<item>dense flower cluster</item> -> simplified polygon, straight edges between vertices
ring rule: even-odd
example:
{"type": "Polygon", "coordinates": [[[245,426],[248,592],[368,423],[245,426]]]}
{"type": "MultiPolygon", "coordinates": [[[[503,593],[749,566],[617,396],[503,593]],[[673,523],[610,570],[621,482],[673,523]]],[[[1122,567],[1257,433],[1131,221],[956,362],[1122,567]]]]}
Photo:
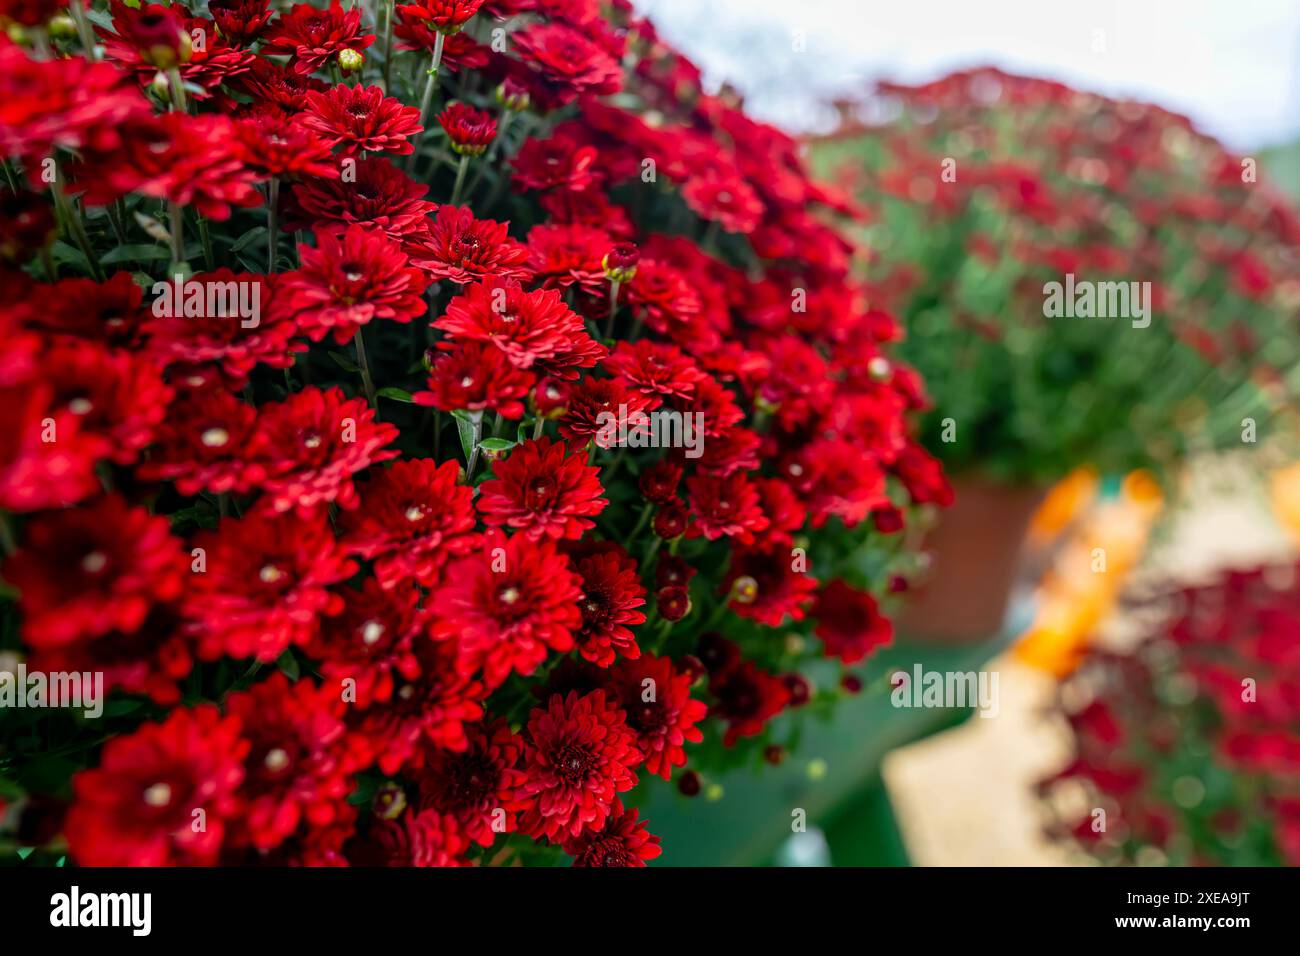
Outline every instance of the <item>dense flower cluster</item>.
{"type": "Polygon", "coordinates": [[[1300,865],[1300,564],[1229,572],[1213,583],[1176,590],[1157,599],[1159,626],[1127,652],[1093,650],[1062,688],[1061,709],[1073,734],[1077,752],[1069,764],[1042,786],[1053,799],[1055,835],[1072,840],[1103,862],[1229,866],[1300,865]]]}
{"type": "Polygon", "coordinates": [[[848,668],[892,636],[880,604],[897,585],[902,526],[913,504],[948,500],[948,485],[907,424],[924,402],[919,376],[887,355],[900,330],[851,279],[845,202],[806,176],[795,142],[700,87],[699,73],[622,0],[422,0],[415,4],[293,5],[276,14],[264,0],[212,0],[206,10],[113,1],[94,9],[48,3],[0,46],[0,146],[8,173],[0,216],[0,401],[3,669],[103,673],[109,701],[97,719],[69,710],[5,710],[0,732],[0,837],[84,864],[452,865],[527,862],[565,852],[579,865],[643,865],[661,852],[637,808],[639,786],[700,787],[690,748],[709,737],[759,759],[772,734],[797,735],[800,707],[819,693],[802,671],[820,657],[848,668]]]}
{"type": "Polygon", "coordinates": [[[976,470],[1002,480],[1051,482],[1084,462],[1110,474],[1174,464],[1191,448],[1232,447],[1297,430],[1295,366],[1300,358],[1300,213],[1269,181],[1269,170],[1253,157],[1235,155],[1181,116],[1152,105],[1086,93],[1061,84],[980,67],[917,86],[882,83],[866,124],[860,104],[845,102],[842,128],[816,146],[816,161],[862,201],[870,218],[868,279],[909,330],[899,353],[925,376],[935,401],[922,432],[952,472],[976,470]]]}

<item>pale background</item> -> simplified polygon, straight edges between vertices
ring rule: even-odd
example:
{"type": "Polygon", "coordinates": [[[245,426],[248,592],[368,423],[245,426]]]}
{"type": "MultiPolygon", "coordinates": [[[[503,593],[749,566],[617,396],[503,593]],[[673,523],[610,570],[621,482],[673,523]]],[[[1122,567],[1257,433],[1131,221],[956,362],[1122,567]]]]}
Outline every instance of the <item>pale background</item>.
{"type": "Polygon", "coordinates": [[[1101,92],[1150,100],[1193,117],[1200,127],[1239,150],[1288,142],[1300,136],[1300,2],[1293,0],[909,0],[901,3],[876,0],[633,0],[638,9],[653,16],[662,34],[703,68],[710,85],[726,80],[746,93],[749,108],[764,119],[789,129],[823,129],[834,115],[824,106],[836,93],[860,90],[879,77],[921,82],[957,68],[988,64],[1058,79],[1101,92]],[[802,31],[806,53],[794,51],[796,32],[802,31]],[[1094,50],[1099,35],[1105,49],[1094,50]]]}

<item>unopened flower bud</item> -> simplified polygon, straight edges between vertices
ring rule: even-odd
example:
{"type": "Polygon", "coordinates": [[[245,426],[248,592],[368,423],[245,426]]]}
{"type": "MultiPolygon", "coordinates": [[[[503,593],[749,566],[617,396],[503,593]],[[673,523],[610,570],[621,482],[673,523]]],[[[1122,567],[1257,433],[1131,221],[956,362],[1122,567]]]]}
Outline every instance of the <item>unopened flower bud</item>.
{"type": "Polygon", "coordinates": [[[51,18],[46,26],[50,39],[71,39],[77,35],[77,29],[74,21],[69,15],[61,13],[51,18]]]}
{"type": "Polygon", "coordinates": [[[685,532],[688,521],[688,516],[684,507],[677,503],[673,503],[661,507],[653,519],[653,531],[661,538],[669,540],[679,537],[685,532]]]}
{"type": "Polygon", "coordinates": [[[691,611],[691,604],[687,588],[671,586],[660,589],[656,594],[657,605],[659,613],[664,619],[673,622],[679,621],[691,611]]]}
{"type": "Polygon", "coordinates": [[[407,805],[407,798],[401,787],[393,783],[385,783],[376,790],[372,803],[373,811],[376,817],[386,820],[394,820],[401,816],[407,805]]]}
{"type": "Polygon", "coordinates": [[[170,70],[188,61],[192,54],[190,38],[178,16],[170,8],[159,12],[150,11],[139,15],[130,23],[129,38],[135,42],[141,58],[144,62],[161,70],[170,70]]]}
{"type": "Polygon", "coordinates": [[[495,92],[495,99],[501,107],[512,112],[522,112],[529,108],[531,101],[527,88],[512,78],[508,78],[498,85],[495,92]]]}
{"type": "Polygon", "coordinates": [[[359,72],[363,67],[366,61],[365,56],[359,51],[351,49],[342,49],[338,55],[338,64],[341,71],[345,74],[349,74],[359,72]]]}
{"type": "Polygon", "coordinates": [[[635,276],[640,258],[640,252],[633,243],[621,242],[614,245],[612,249],[601,259],[606,278],[612,282],[625,283],[631,280],[635,276]]]}
{"type": "Polygon", "coordinates": [[[731,588],[731,599],[738,604],[747,605],[753,603],[758,595],[758,583],[752,576],[742,575],[735,579],[731,588]]]}

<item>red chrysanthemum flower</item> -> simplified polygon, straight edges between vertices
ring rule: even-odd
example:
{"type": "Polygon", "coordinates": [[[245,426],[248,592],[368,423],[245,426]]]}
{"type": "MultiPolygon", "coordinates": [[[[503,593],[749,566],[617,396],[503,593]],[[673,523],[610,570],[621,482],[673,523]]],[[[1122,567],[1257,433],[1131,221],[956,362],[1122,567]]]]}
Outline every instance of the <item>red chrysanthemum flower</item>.
{"type": "Polygon", "coordinates": [[[431,29],[444,34],[454,34],[461,30],[466,22],[473,17],[484,4],[484,0],[421,0],[414,4],[397,6],[404,19],[423,22],[431,29]]]}
{"type": "Polygon", "coordinates": [[[644,821],[638,821],[638,809],[624,809],[621,799],[615,798],[603,828],[598,831],[586,830],[578,837],[564,843],[563,850],[574,858],[573,867],[645,867],[647,861],[661,855],[660,838],[649,833],[644,821]]]}
{"type": "Polygon", "coordinates": [[[435,586],[448,559],[466,555],[478,545],[472,488],[458,483],[461,467],[454,461],[438,463],[430,459],[407,459],[377,471],[361,488],[360,507],[341,516],[341,533],[345,546],[353,553],[375,562],[374,574],[384,588],[393,588],[413,579],[425,588],[435,586]]]}
{"type": "Polygon", "coordinates": [[[171,536],[167,519],[131,506],[118,495],[110,495],[82,508],[44,513],[27,523],[22,548],[3,562],[3,578],[20,591],[18,606],[23,615],[23,639],[35,645],[52,646],[117,630],[130,633],[141,627],[153,606],[175,599],[182,587],[185,565],[179,541],[171,536]]]}
{"type": "Polygon", "coordinates": [[[575,377],[577,368],[591,368],[608,352],[588,334],[582,317],[566,306],[557,289],[525,291],[518,282],[493,280],[467,287],[461,295],[450,302],[444,315],[432,324],[455,338],[486,341],[502,350],[514,365],[522,369],[536,369],[563,377],[575,377]]]}
{"type": "Polygon", "coordinates": [[[586,191],[596,183],[595,165],[599,154],[595,147],[577,142],[569,136],[557,135],[543,140],[531,138],[525,141],[513,159],[514,174],[513,181],[523,190],[586,191]]]}
{"type": "Polygon", "coordinates": [[[419,670],[417,677],[397,682],[389,700],[354,715],[354,732],[367,750],[367,759],[376,762],[383,773],[393,775],[403,768],[419,769],[430,748],[462,751],[469,746],[465,728],[481,719],[486,691],[482,683],[469,677],[456,640],[432,640],[427,637],[417,637],[413,648],[419,670]]]}
{"type": "Polygon", "coordinates": [[[37,374],[54,389],[50,411],[56,416],[65,412],[78,417],[80,434],[102,437],[106,456],[117,464],[129,465],[137,459],[141,450],[151,442],[155,430],[166,415],[172,392],[163,382],[159,368],[148,356],[121,350],[110,350],[98,344],[67,339],[49,349],[42,357],[37,374]]]}
{"type": "Polygon", "coordinates": [[[417,240],[417,248],[411,253],[414,264],[427,271],[432,279],[444,279],[462,285],[491,278],[506,279],[528,279],[531,273],[525,264],[528,258],[528,248],[508,237],[508,223],[476,219],[469,207],[440,206],[427,236],[417,240]]]}
{"type": "Polygon", "coordinates": [[[649,328],[661,334],[672,335],[691,325],[703,308],[700,296],[682,272],[671,266],[651,258],[643,258],[638,264],[636,274],[626,287],[628,305],[641,314],[649,328]]]}
{"type": "Polygon", "coordinates": [[[278,280],[274,311],[277,316],[292,316],[300,331],[315,342],[331,334],[336,343],[345,344],[355,336],[361,327],[379,318],[406,324],[426,311],[423,294],[428,283],[422,271],[411,266],[400,245],[377,230],[351,224],[341,236],[324,229],[316,232],[317,248],[299,245],[301,267],[278,280]]]}
{"type": "Polygon", "coordinates": [[[801,621],[817,587],[817,580],[801,565],[807,561],[786,545],[766,540],[751,547],[736,547],[720,591],[730,595],[730,607],[738,614],[772,627],[780,626],[787,617],[801,621]]]}
{"type": "Polygon", "coordinates": [[[519,419],[524,413],[523,400],[533,386],[535,376],[514,366],[503,351],[486,342],[469,340],[454,345],[437,355],[430,369],[427,390],[413,394],[414,403],[447,411],[463,410],[477,412],[493,409],[509,420],[519,419]]]}
{"type": "Polygon", "coordinates": [[[375,41],[375,35],[363,33],[361,22],[362,10],[355,7],[344,12],[339,0],[331,0],[330,6],[325,10],[307,3],[295,4],[274,23],[263,36],[262,55],[286,55],[290,57],[293,71],[302,74],[309,74],[323,67],[343,50],[359,51],[368,47],[375,41]]]}
{"type": "Polygon", "coordinates": [[[344,156],[355,157],[364,152],[388,152],[405,156],[415,150],[409,138],[423,131],[418,107],[405,106],[399,99],[386,96],[379,86],[358,86],[337,85],[324,92],[311,91],[306,94],[306,107],[302,122],[332,146],[342,146],[344,156]]]}
{"type": "Polygon", "coordinates": [[[304,824],[311,828],[327,826],[344,813],[345,799],[353,787],[347,756],[344,725],[341,716],[344,705],[338,693],[328,687],[317,687],[310,679],[290,683],[282,672],[278,672],[245,691],[234,692],[225,700],[225,713],[240,719],[243,737],[251,744],[244,761],[244,779],[240,790],[241,812],[232,825],[228,841],[234,845],[247,844],[262,852],[278,846],[304,824]]]}
{"type": "Polygon", "coordinates": [[[790,697],[788,689],[784,681],[758,669],[752,662],[743,659],[712,673],[708,688],[715,701],[709,714],[729,722],[724,737],[724,745],[730,747],[740,738],[754,736],[761,733],[767,722],[788,705],[790,697]]]}
{"type": "Polygon", "coordinates": [[[0,43],[0,154],[21,159],[34,189],[43,190],[48,185],[40,181],[44,168],[42,161],[50,156],[56,147],[78,151],[92,149],[108,152],[123,146],[123,126],[129,122],[145,120],[153,113],[149,103],[126,75],[109,63],[92,63],[81,56],[36,61],[17,43],[0,43]]]}
{"type": "Polygon", "coordinates": [[[242,161],[231,120],[223,115],[206,113],[194,115],[173,111],[132,126],[120,150],[110,154],[87,153],[77,167],[79,183],[86,186],[86,202],[102,206],[133,190],[190,207],[210,219],[224,221],[230,217],[232,206],[255,207],[264,201],[253,185],[256,176],[242,161]]]}
{"type": "Polygon", "coordinates": [[[458,640],[465,652],[467,666],[481,670],[490,689],[498,687],[513,671],[525,676],[533,673],[551,651],[564,653],[573,647],[573,633],[582,625],[578,602],[581,598],[580,579],[570,568],[568,561],[549,540],[535,541],[521,534],[510,538],[494,533],[485,536],[481,552],[449,564],[442,584],[429,603],[439,616],[435,632],[458,640]]]}
{"type": "Polygon", "coordinates": [[[583,696],[571,691],[567,696],[553,695],[545,708],[532,709],[525,733],[527,741],[523,768],[526,777],[516,792],[516,799],[527,802],[519,821],[521,831],[535,838],[545,837],[557,843],[579,837],[586,831],[602,829],[611,814],[617,793],[631,789],[638,782],[635,770],[643,759],[622,710],[608,700],[604,691],[597,690],[583,696]]]}
{"type": "Polygon", "coordinates": [[[191,673],[193,662],[190,646],[175,608],[169,605],[156,604],[139,627],[129,632],[113,630],[95,637],[71,642],[46,645],[47,635],[39,631],[27,635],[27,643],[34,649],[28,664],[29,672],[59,673],[102,673],[105,693],[115,690],[148,696],[158,705],[173,706],[180,700],[179,682],[191,673]]]}
{"type": "Polygon", "coordinates": [[[709,708],[702,702],[691,698],[690,689],[694,678],[689,672],[675,669],[672,658],[645,653],[637,660],[619,661],[609,675],[610,691],[623,707],[629,727],[637,734],[637,746],[646,757],[646,771],[670,780],[673,768],[686,764],[685,742],[697,743],[703,741],[703,733],[696,725],[706,717],[709,708]]]}
{"type": "Polygon", "coordinates": [[[892,639],[892,623],[880,613],[876,599],[870,592],[854,588],[836,578],[818,592],[812,611],[817,621],[815,632],[824,642],[827,656],[839,658],[844,664],[853,664],[862,660],[877,647],[889,644],[892,639]]]}
{"type": "Polygon", "coordinates": [[[475,156],[482,155],[497,134],[497,123],[489,114],[461,102],[452,102],[437,117],[439,123],[447,135],[453,150],[460,155],[475,156]]]}
{"type": "Polygon", "coordinates": [[[197,274],[187,281],[186,289],[202,288],[207,296],[203,302],[185,302],[190,295],[186,290],[155,301],[152,317],[145,324],[149,353],[167,366],[211,367],[217,370],[226,385],[235,390],[243,387],[257,364],[280,369],[292,367],[295,353],[305,350],[303,344],[292,342],[298,327],[286,310],[273,308],[273,287],[269,277],[250,273],[236,273],[224,268],[214,272],[197,274]]]}
{"type": "Polygon", "coordinates": [[[353,575],[357,567],[336,540],[323,514],[306,520],[293,516],[254,515],[237,520],[224,519],[215,531],[203,532],[194,538],[195,551],[202,556],[202,570],[192,574],[182,599],[182,608],[200,657],[208,661],[224,656],[273,661],[289,646],[306,646],[317,635],[320,616],[340,613],[344,602],[329,587],[353,575]]]}
{"type": "Polygon", "coordinates": [[[197,495],[201,490],[216,494],[251,491],[265,478],[266,470],[262,461],[267,457],[260,445],[264,438],[256,430],[257,410],[223,389],[204,388],[183,392],[180,399],[169,407],[167,419],[158,427],[155,445],[148,459],[139,465],[137,473],[142,479],[173,481],[181,495],[197,495]]]}
{"type": "Polygon", "coordinates": [[[361,591],[346,589],[341,592],[342,612],[323,621],[316,637],[307,644],[304,653],[320,662],[320,674],[340,699],[350,690],[349,700],[361,709],[390,700],[396,684],[413,681],[420,675],[419,663],[414,653],[414,642],[426,634],[428,625],[427,614],[417,606],[422,594],[413,583],[383,589],[375,577],[364,580],[361,591]]]}
{"type": "MultiPolygon", "coordinates": [[[[465,33],[442,34],[443,48],[439,71],[481,70],[491,62],[493,55],[491,48],[478,42],[465,33]]],[[[440,33],[420,19],[412,19],[410,14],[403,13],[404,7],[398,5],[394,26],[394,35],[403,42],[397,44],[396,49],[430,51],[436,48],[440,33]]]]}
{"type": "Polygon", "coordinates": [[[322,503],[335,502],[346,511],[357,506],[357,496],[351,475],[371,465],[397,457],[399,451],[384,448],[399,435],[395,426],[376,421],[375,414],[363,398],[347,399],[338,387],[325,390],[307,388],[278,403],[261,406],[257,427],[264,437],[270,459],[266,463],[267,473],[260,505],[265,510],[278,513],[294,509],[301,515],[311,514],[322,503]]]}
{"type": "Polygon", "coordinates": [[[512,35],[512,40],[522,59],[536,71],[548,105],[563,105],[584,94],[608,95],[617,92],[621,85],[622,71],[616,58],[579,30],[566,24],[553,22],[533,25],[512,35]]]}
{"type": "Polygon", "coordinates": [[[24,323],[33,328],[57,334],[92,340],[116,347],[138,347],[148,312],[142,307],[143,291],[130,272],[118,271],[103,283],[83,278],[65,279],[55,283],[35,286],[32,291],[31,307],[23,313],[24,323]]]}
{"type": "Polygon", "coordinates": [[[581,544],[570,554],[572,566],[582,579],[583,596],[579,604],[582,615],[582,627],[575,635],[577,648],[582,657],[601,667],[609,667],[618,655],[633,660],[642,653],[630,628],[644,623],[646,614],[636,609],[644,606],[646,590],[641,583],[636,560],[617,544],[609,543],[584,548],[581,544]]]}
{"type": "Polygon", "coordinates": [[[325,178],[339,178],[339,167],[331,153],[331,146],[315,132],[305,126],[297,116],[285,114],[279,110],[263,109],[235,120],[234,133],[240,148],[241,159],[262,178],[274,176],[295,179],[305,176],[325,178]]]}
{"type": "Polygon", "coordinates": [[[576,284],[583,291],[593,295],[600,294],[608,284],[602,266],[602,258],[609,248],[611,241],[609,234],[599,228],[571,224],[567,225],[538,225],[528,233],[529,263],[536,280],[541,282],[544,287],[566,289],[576,284]]]}
{"type": "Polygon", "coordinates": [[[599,448],[615,447],[622,433],[630,435],[639,431],[646,424],[636,417],[649,409],[652,401],[639,393],[631,391],[621,379],[596,379],[588,377],[569,392],[567,404],[559,426],[560,435],[579,446],[594,441],[599,448]]]}
{"type": "Polygon", "coordinates": [[[759,494],[742,471],[725,477],[697,474],[686,481],[691,512],[694,519],[687,532],[690,538],[703,536],[710,541],[725,536],[734,538],[743,544],[754,541],[754,533],[767,529],[769,522],[759,506],[759,494]]]}
{"type": "Polygon", "coordinates": [[[478,509],[487,525],[508,527],[535,539],[543,537],[577,539],[595,524],[589,517],[600,514],[608,504],[598,477],[600,468],[588,466],[582,455],[569,455],[567,446],[544,437],[518,445],[505,460],[493,463],[495,478],[480,485],[478,509]]]}
{"type": "Polygon", "coordinates": [[[696,385],[707,376],[677,346],[641,339],[635,342],[620,342],[603,366],[606,371],[625,380],[632,388],[654,401],[654,407],[662,400],[670,398],[685,402],[693,398],[696,385]]]}
{"type": "Polygon", "coordinates": [[[104,746],[99,766],[73,776],[75,800],[63,827],[72,855],[83,866],[213,865],[217,860],[229,821],[238,811],[237,789],[243,778],[242,763],[250,744],[240,736],[239,720],[221,716],[214,706],[203,705],[191,710],[175,709],[163,723],[146,723],[132,733],[111,738],[104,746]]]}
{"type": "Polygon", "coordinates": [[[732,176],[710,174],[689,178],[682,192],[687,205],[705,220],[719,223],[728,232],[751,233],[760,223],[765,208],[755,192],[743,179],[732,176]]]}
{"type": "Polygon", "coordinates": [[[66,411],[51,417],[49,411],[54,398],[51,386],[38,382],[23,382],[12,388],[0,389],[0,402],[7,411],[7,419],[0,429],[0,508],[15,512],[25,512],[74,504],[97,492],[101,486],[95,470],[95,463],[108,452],[102,436],[79,434],[79,416],[66,411]]]}
{"type": "Polygon", "coordinates": [[[108,58],[120,62],[135,73],[142,85],[148,83],[160,72],[176,66],[182,80],[196,99],[208,99],[220,85],[249,70],[255,58],[251,53],[231,45],[226,36],[216,30],[214,21],[190,15],[184,7],[149,3],[131,6],[118,0],[110,0],[113,30],[97,28],[108,58]],[[203,38],[201,43],[193,42],[196,36],[203,38]]]}
{"type": "Polygon", "coordinates": [[[357,162],[355,169],[355,181],[344,181],[338,177],[326,179],[307,179],[293,188],[292,196],[302,216],[317,228],[342,233],[349,225],[358,224],[378,229],[393,240],[405,241],[428,230],[427,217],[437,209],[437,204],[424,199],[429,187],[414,181],[396,165],[383,157],[369,157],[357,162]]]}
{"type": "Polygon", "coordinates": [[[523,740],[511,730],[507,721],[499,718],[489,724],[476,726],[467,731],[468,746],[461,752],[435,750],[428,758],[419,779],[421,809],[430,808],[455,818],[468,838],[484,847],[491,846],[497,834],[514,832],[516,828],[514,793],[524,780],[524,773],[517,768],[523,749],[523,740]]]}
{"type": "Polygon", "coordinates": [[[222,36],[229,42],[239,46],[247,47],[260,38],[265,28],[274,15],[266,0],[209,0],[208,9],[222,36]]]}
{"type": "Polygon", "coordinates": [[[454,817],[431,810],[416,811],[409,808],[399,820],[373,820],[367,841],[350,847],[347,855],[362,865],[397,867],[451,867],[469,865],[462,859],[470,844],[454,817]]]}
{"type": "Polygon", "coordinates": [[[307,107],[307,95],[311,92],[326,92],[330,85],[313,77],[297,73],[278,65],[267,59],[259,57],[254,60],[249,72],[235,78],[235,85],[249,94],[259,105],[277,107],[291,113],[298,113],[307,107]]]}

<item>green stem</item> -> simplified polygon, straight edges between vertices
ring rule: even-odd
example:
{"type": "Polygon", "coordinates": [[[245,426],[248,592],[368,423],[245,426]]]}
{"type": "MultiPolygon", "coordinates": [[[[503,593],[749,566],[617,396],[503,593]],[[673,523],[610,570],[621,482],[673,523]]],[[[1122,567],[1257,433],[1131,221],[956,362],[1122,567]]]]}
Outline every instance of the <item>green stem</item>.
{"type": "Polygon", "coordinates": [[[617,311],[617,306],[620,287],[620,283],[616,280],[611,280],[610,284],[609,307],[608,317],[604,334],[604,338],[607,340],[612,338],[615,318],[617,311]]]}
{"type": "Polygon", "coordinates": [[[68,5],[70,14],[75,23],[85,56],[89,60],[93,61],[98,60],[94,35],[82,4],[81,0],[70,0],[68,5]]]}
{"type": "Polygon", "coordinates": [[[188,107],[182,78],[178,68],[172,67],[167,72],[169,92],[173,110],[179,112],[186,112],[188,107]]]}
{"type": "Polygon", "coordinates": [[[93,248],[85,231],[79,212],[75,209],[63,190],[61,183],[62,171],[58,170],[51,187],[56,209],[63,221],[65,229],[86,258],[91,276],[97,281],[103,281],[103,274],[93,248]]]}
{"type": "Polygon", "coordinates": [[[372,408],[377,408],[377,398],[362,334],[362,329],[359,327],[354,337],[354,342],[358,358],[358,364],[362,376],[363,386],[368,402],[372,408]]]}
{"type": "Polygon", "coordinates": [[[384,47],[385,55],[383,71],[383,87],[386,95],[390,95],[391,87],[391,70],[393,26],[395,0],[385,0],[385,28],[384,47]]]}
{"type": "Polygon", "coordinates": [[[212,272],[215,268],[215,262],[213,246],[207,220],[202,214],[198,214],[197,218],[203,250],[206,271],[212,272]]]}
{"type": "MultiPolygon", "coordinates": [[[[445,39],[443,32],[437,32],[435,43],[420,106],[420,120],[422,127],[427,127],[434,94],[438,84],[438,75],[445,39]]],[[[407,173],[411,172],[414,168],[419,146],[424,130],[412,137],[413,149],[407,160],[407,173]]]]}
{"type": "Polygon", "coordinates": [[[170,202],[168,206],[169,212],[169,227],[171,243],[172,267],[172,272],[181,271],[187,266],[184,249],[184,236],[183,213],[181,205],[175,202],[170,202]]]}
{"type": "Polygon", "coordinates": [[[466,483],[471,485],[473,476],[481,450],[482,426],[482,411],[472,413],[473,431],[473,442],[471,452],[467,462],[466,471],[466,483]]]}
{"type": "Polygon", "coordinates": [[[456,177],[450,201],[450,205],[455,206],[458,204],[465,179],[469,159],[468,155],[461,154],[456,177]]]}
{"type": "Polygon", "coordinates": [[[279,191],[279,180],[277,176],[272,176],[268,183],[268,273],[275,273],[278,247],[278,234],[279,230],[278,215],[279,191]]]}

